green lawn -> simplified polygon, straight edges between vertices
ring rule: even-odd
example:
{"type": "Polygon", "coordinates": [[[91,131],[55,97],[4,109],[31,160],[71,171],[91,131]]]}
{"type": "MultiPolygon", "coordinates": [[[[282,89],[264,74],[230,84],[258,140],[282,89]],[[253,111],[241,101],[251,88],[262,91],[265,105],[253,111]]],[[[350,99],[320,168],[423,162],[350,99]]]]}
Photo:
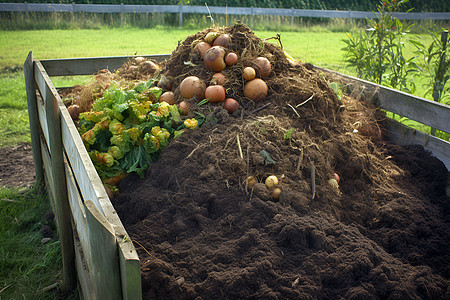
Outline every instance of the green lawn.
{"type": "MultiPolygon", "coordinates": [[[[52,30],[0,31],[0,61],[0,136],[0,147],[17,144],[16,142],[29,141],[27,117],[25,87],[23,73],[11,71],[23,65],[29,51],[33,51],[33,58],[38,59],[49,59],[83,57],[139,55],[148,54],[162,54],[171,53],[186,36],[196,33],[198,30],[193,30],[174,28],[169,29],[159,28],[140,29],[136,28],[103,28],[101,29],[52,30]]],[[[322,31],[281,32],[273,31],[254,31],[261,38],[269,38],[281,33],[281,40],[286,52],[298,60],[338,71],[346,74],[355,75],[353,71],[345,67],[342,48],[346,45],[343,41],[346,37],[346,32],[333,32],[324,30],[322,31]]],[[[56,86],[67,86],[82,83],[84,79],[74,78],[51,78],[56,86]]],[[[423,96],[425,89],[418,83],[416,95],[423,96]]],[[[406,51],[406,56],[412,56],[412,45],[406,51]]],[[[424,34],[425,43],[431,39],[424,34]]]]}

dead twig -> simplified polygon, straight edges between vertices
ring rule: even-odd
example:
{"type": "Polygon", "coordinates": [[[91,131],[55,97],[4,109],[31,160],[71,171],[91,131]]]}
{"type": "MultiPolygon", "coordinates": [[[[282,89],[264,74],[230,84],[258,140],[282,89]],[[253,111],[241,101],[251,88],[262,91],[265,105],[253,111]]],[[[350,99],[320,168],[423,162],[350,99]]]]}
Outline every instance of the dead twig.
{"type": "Polygon", "coordinates": [[[237,143],[239,151],[239,153],[242,160],[243,158],[243,154],[240,142],[239,135],[238,133],[236,137],[237,139],[237,143]]]}
{"type": "Polygon", "coordinates": [[[266,38],[262,41],[265,41],[273,39],[277,40],[279,43],[282,50],[283,48],[281,40],[281,34],[277,34],[275,35],[277,36],[266,38]]]}
{"type": "Polygon", "coordinates": [[[312,198],[311,197],[312,201],[315,197],[316,192],[315,187],[315,167],[312,161],[311,164],[311,182],[312,198]]]}
{"type": "Polygon", "coordinates": [[[292,109],[296,115],[300,118],[300,116],[296,109],[291,105],[290,104],[286,104],[291,108],[292,108],[292,109]]]}
{"type": "Polygon", "coordinates": [[[308,99],[301,103],[297,105],[296,104],[296,108],[297,108],[305,104],[309,101],[313,99],[314,95],[311,95],[308,99]]]}

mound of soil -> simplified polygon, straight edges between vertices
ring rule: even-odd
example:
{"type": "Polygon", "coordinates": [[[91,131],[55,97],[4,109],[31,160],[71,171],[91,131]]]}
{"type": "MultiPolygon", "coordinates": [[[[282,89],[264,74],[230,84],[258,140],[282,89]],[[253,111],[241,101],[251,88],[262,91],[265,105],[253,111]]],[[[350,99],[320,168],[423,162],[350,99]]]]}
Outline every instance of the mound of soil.
{"type": "MultiPolygon", "coordinates": [[[[137,249],[141,263],[144,299],[450,299],[449,279],[450,275],[450,199],[444,195],[448,172],[442,163],[418,146],[402,147],[388,143],[388,132],[383,129],[382,114],[349,96],[339,99],[327,82],[326,75],[305,64],[289,62],[281,48],[258,38],[245,26],[238,24],[218,31],[232,35],[231,49],[242,58],[238,64],[223,71],[229,80],[225,87],[240,103],[240,110],[230,115],[219,105],[196,107],[196,111],[206,116],[207,121],[198,129],[184,133],[165,148],[158,161],[148,168],[144,180],[132,174],[119,184],[120,194],[112,201],[137,249]],[[243,79],[237,76],[251,59],[258,56],[267,56],[273,67],[271,75],[266,81],[269,88],[269,96],[259,103],[246,100],[242,93],[243,79]],[[281,195],[277,200],[263,183],[268,175],[276,175],[280,180],[281,195]],[[340,176],[339,189],[327,183],[335,171],[340,176]],[[248,187],[246,178],[254,175],[259,181],[254,187],[248,187]]],[[[200,57],[192,49],[212,28],[186,38],[173,53],[162,72],[177,87],[185,76],[194,75],[208,82],[213,73],[202,66],[200,57]]],[[[179,89],[175,88],[175,94],[179,99],[179,89]]]]}

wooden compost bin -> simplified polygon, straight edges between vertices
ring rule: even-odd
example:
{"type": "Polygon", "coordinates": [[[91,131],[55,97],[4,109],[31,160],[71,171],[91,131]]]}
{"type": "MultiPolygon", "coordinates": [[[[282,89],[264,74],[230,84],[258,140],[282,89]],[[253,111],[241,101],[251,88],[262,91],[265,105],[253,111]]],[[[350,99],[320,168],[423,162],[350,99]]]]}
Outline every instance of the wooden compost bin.
{"type": "MultiPolygon", "coordinates": [[[[57,219],[62,247],[65,284],[68,289],[77,278],[81,296],[86,299],[142,299],[139,258],[133,244],[119,218],[87,153],[77,129],[49,76],[84,75],[91,75],[102,69],[116,70],[127,60],[133,56],[48,60],[33,60],[31,51],[24,65],[34,162],[36,170],[36,181],[45,184],[57,219]]],[[[399,115],[404,116],[450,134],[450,106],[442,104],[328,70],[317,68],[324,72],[335,73],[352,89],[359,89],[359,92],[370,91],[375,96],[370,98],[381,108],[399,115]]],[[[392,142],[402,145],[419,144],[439,158],[450,171],[450,143],[436,137],[423,133],[392,120],[388,119],[388,128],[392,142]]],[[[150,55],[145,57],[159,61],[166,59],[170,55],[150,55]]]]}

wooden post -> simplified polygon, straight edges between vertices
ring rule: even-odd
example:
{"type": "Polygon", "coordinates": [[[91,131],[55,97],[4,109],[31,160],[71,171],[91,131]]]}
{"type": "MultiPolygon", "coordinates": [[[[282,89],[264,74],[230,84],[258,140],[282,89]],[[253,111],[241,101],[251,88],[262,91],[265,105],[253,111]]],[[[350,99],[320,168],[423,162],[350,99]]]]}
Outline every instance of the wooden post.
{"type": "Polygon", "coordinates": [[[124,15],[124,3],[122,3],[120,4],[121,16],[121,25],[123,26],[125,22],[124,15]]]}
{"type": "Polygon", "coordinates": [[[179,7],[179,27],[183,27],[183,5],[180,4],[179,7]]]}
{"type": "Polygon", "coordinates": [[[120,270],[115,232],[112,226],[107,220],[105,216],[101,213],[92,201],[88,200],[85,203],[85,210],[91,251],[92,263],[92,274],[95,293],[95,299],[103,299],[107,300],[122,299],[121,283],[120,276],[120,270]]]}
{"type": "Polygon", "coordinates": [[[26,89],[28,106],[28,112],[29,118],[31,139],[33,154],[33,158],[35,169],[35,177],[36,185],[44,185],[44,175],[42,157],[40,142],[39,121],[37,106],[36,91],[34,76],[34,72],[33,55],[30,51],[24,64],[24,73],[26,85],[26,89]]]}
{"type": "Polygon", "coordinates": [[[291,7],[291,27],[294,23],[294,19],[295,11],[294,7],[291,7]]]}
{"type": "Polygon", "coordinates": [[[48,121],[49,145],[51,160],[53,183],[54,187],[55,205],[56,210],[55,214],[59,230],[62,251],[63,273],[64,274],[63,287],[64,291],[71,291],[75,286],[76,280],[75,257],[72,226],[71,221],[72,220],[70,206],[68,199],[64,164],[60,114],[59,104],[64,105],[61,101],[58,104],[58,100],[54,95],[57,93],[44,69],[38,70],[43,73],[46,82],[45,91],[41,91],[45,104],[45,109],[48,121]]]}

